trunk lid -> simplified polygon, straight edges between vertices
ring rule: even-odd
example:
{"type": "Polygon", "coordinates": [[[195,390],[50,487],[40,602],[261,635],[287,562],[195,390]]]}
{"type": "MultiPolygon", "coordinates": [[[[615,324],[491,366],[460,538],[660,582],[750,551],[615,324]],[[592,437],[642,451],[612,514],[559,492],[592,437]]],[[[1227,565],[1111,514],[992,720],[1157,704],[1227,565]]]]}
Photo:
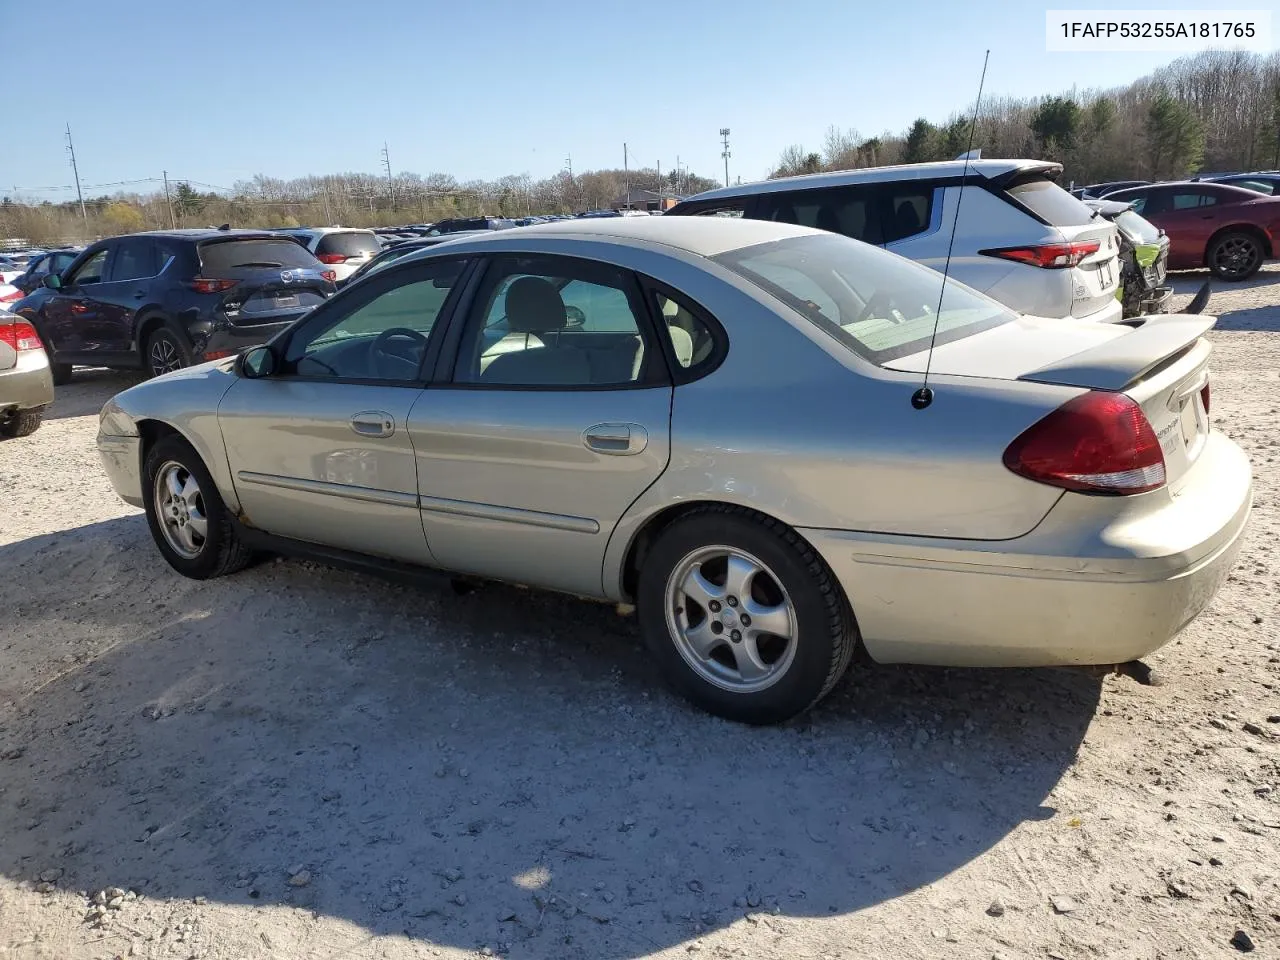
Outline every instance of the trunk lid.
{"type": "MultiPolygon", "coordinates": [[[[934,348],[932,374],[1021,381],[1110,392],[1123,392],[1140,405],[1164,451],[1168,483],[1173,486],[1200,454],[1209,431],[1208,358],[1212,348],[1202,336],[1215,324],[1216,318],[1194,315],[1153,315],[1119,324],[1081,324],[1068,320],[1025,318],[934,348]]],[[[885,363],[886,368],[922,374],[929,357],[926,351],[885,363]]]]}

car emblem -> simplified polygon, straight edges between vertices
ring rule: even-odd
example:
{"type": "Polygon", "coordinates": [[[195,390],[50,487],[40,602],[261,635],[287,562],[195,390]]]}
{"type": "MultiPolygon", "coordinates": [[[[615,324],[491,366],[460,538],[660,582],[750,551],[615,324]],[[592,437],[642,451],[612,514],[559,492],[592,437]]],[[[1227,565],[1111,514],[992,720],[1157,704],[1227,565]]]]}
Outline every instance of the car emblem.
{"type": "Polygon", "coordinates": [[[281,281],[285,283],[291,283],[294,279],[294,271],[286,270],[281,272],[280,277],[281,281]]]}

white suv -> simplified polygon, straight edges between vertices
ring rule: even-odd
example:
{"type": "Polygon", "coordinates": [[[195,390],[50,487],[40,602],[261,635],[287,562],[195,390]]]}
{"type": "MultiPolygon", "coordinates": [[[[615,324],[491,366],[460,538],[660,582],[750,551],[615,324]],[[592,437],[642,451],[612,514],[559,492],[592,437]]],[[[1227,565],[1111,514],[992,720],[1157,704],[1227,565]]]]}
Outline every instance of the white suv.
{"type": "Polygon", "coordinates": [[[675,205],[666,215],[719,215],[788,222],[836,232],[879,246],[941,271],[947,258],[952,224],[960,204],[949,275],[1024,314],[1112,322],[1122,319],[1122,306],[1116,295],[1119,281],[1119,237],[1115,226],[1055,184],[1062,166],[1041,160],[976,160],[941,162],[880,167],[769,180],[705,192],[675,205]]]}
{"type": "Polygon", "coordinates": [[[304,245],[317,259],[335,272],[337,282],[342,282],[383,249],[376,235],[372,230],[356,228],[325,227],[321,228],[294,228],[277,231],[288,235],[304,245]]]}

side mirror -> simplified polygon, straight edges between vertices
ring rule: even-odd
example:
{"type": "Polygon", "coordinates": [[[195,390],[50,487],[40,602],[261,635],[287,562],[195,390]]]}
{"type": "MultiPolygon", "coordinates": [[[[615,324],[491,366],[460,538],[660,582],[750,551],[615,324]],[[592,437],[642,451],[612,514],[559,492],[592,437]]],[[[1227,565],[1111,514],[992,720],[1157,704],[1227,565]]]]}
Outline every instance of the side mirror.
{"type": "Polygon", "coordinates": [[[249,379],[263,378],[272,375],[276,370],[276,358],[269,346],[261,345],[249,349],[240,355],[236,362],[235,371],[239,376],[249,379]]]}
{"type": "Polygon", "coordinates": [[[41,281],[43,286],[52,290],[58,290],[62,288],[62,283],[58,274],[50,273],[45,276],[41,281]]]}

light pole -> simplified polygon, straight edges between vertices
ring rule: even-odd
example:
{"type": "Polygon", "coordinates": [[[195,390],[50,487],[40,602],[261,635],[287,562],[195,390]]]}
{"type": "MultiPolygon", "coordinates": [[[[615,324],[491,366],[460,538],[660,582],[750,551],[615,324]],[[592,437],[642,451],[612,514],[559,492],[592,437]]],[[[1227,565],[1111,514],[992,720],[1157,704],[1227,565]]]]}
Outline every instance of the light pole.
{"type": "Polygon", "coordinates": [[[729,169],[729,158],[731,155],[729,147],[729,141],[730,129],[726,127],[720,129],[719,133],[723,141],[723,147],[722,156],[724,160],[725,178],[725,187],[730,186],[729,169]]]}

